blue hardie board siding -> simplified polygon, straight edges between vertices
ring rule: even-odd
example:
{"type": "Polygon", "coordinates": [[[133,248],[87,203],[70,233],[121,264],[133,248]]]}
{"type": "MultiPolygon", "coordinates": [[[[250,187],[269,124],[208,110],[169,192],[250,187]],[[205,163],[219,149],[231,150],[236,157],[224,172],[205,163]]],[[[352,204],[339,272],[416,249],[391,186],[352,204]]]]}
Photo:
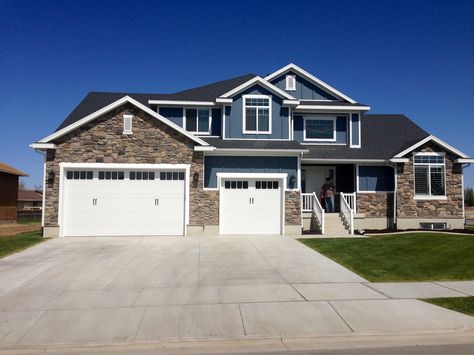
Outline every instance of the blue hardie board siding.
{"type": "MultiPolygon", "coordinates": [[[[336,142],[318,142],[324,144],[348,144],[348,131],[347,116],[338,116],[336,120],[336,142]]],[[[299,115],[293,115],[294,125],[294,140],[300,142],[304,142],[304,121],[303,116],[299,115]]],[[[316,141],[306,141],[309,143],[319,143],[316,141]]],[[[314,116],[317,117],[317,115],[314,116]]]]}
{"type": "Polygon", "coordinates": [[[239,139],[243,138],[248,139],[289,139],[289,109],[282,106],[282,99],[277,96],[266,89],[257,85],[255,85],[233,98],[233,102],[231,106],[226,106],[225,123],[225,138],[234,138],[239,139]],[[243,134],[243,95],[268,95],[272,97],[271,105],[272,117],[271,116],[272,128],[272,134],[243,134]]]}
{"type": "MultiPolygon", "coordinates": [[[[182,107],[159,107],[159,114],[163,116],[179,126],[184,128],[183,117],[184,112],[182,107]]],[[[221,136],[221,130],[222,112],[220,108],[218,109],[213,108],[211,111],[212,120],[211,123],[211,135],[216,136],[221,136]]]]}
{"type": "Polygon", "coordinates": [[[307,100],[337,100],[339,99],[331,95],[317,86],[311,83],[302,77],[295,73],[290,71],[272,80],[271,83],[281,89],[285,91],[289,94],[298,99],[307,100]],[[296,78],[296,91],[286,91],[286,75],[294,75],[296,78]]]}
{"type": "Polygon", "coordinates": [[[241,173],[288,173],[288,188],[295,188],[296,186],[290,185],[290,178],[293,174],[296,185],[298,166],[297,157],[277,157],[255,156],[206,156],[204,160],[204,187],[209,188],[217,188],[217,173],[225,172],[226,173],[232,172],[241,173]]]}
{"type": "Polygon", "coordinates": [[[394,191],[394,171],[392,167],[386,166],[366,166],[360,165],[358,169],[358,176],[359,184],[358,189],[360,192],[369,191],[381,192],[386,191],[394,191]]]}
{"type": "Polygon", "coordinates": [[[356,145],[354,146],[360,145],[360,136],[359,132],[360,118],[359,114],[352,114],[351,117],[352,132],[350,133],[352,138],[352,145],[356,145]]]}

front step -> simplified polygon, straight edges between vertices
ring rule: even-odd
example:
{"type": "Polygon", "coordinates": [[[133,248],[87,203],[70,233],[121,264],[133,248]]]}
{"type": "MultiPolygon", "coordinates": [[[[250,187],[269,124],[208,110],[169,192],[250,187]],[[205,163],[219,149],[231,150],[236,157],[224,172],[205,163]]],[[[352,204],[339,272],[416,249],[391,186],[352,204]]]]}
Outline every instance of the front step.
{"type": "Polygon", "coordinates": [[[325,235],[346,235],[351,233],[346,229],[346,228],[339,215],[339,213],[326,213],[325,216],[325,235]]]}

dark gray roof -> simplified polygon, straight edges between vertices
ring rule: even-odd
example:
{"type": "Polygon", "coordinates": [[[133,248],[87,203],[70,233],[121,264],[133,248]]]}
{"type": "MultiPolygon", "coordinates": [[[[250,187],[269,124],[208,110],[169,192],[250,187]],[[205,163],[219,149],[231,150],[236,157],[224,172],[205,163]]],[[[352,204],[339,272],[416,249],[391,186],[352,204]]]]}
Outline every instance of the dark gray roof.
{"type": "Polygon", "coordinates": [[[213,101],[218,97],[225,93],[257,76],[253,74],[247,74],[234,78],[217,82],[192,89],[171,94],[152,94],[116,92],[90,92],[66,118],[55,131],[57,131],[116,101],[127,95],[133,98],[146,106],[150,106],[147,100],[167,100],[190,101],[213,101]]]}
{"type": "Polygon", "coordinates": [[[318,101],[304,100],[300,100],[300,105],[322,106],[367,106],[363,104],[356,102],[357,103],[352,103],[344,101],[318,101]]]}
{"type": "Polygon", "coordinates": [[[288,141],[282,140],[276,141],[262,140],[258,141],[254,140],[242,140],[230,139],[224,140],[221,138],[201,138],[213,146],[217,148],[242,149],[274,149],[297,150],[304,150],[307,148],[295,141],[288,141]]]}
{"type": "Polygon", "coordinates": [[[411,146],[429,135],[429,134],[404,115],[396,114],[366,114],[361,117],[361,148],[351,148],[347,145],[303,145],[311,151],[304,154],[303,158],[328,159],[388,159],[392,158],[398,153],[411,146]]]}

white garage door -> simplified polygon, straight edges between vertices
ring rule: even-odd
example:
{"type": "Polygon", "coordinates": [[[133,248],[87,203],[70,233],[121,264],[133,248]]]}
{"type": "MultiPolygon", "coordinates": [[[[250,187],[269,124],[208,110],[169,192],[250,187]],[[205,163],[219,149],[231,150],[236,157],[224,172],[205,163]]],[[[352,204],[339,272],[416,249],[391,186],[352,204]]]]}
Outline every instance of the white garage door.
{"type": "Polygon", "coordinates": [[[220,228],[221,234],[281,234],[282,208],[282,191],[281,180],[261,179],[238,179],[221,179],[220,194],[220,228]]]}
{"type": "Polygon", "coordinates": [[[135,170],[116,169],[112,170],[103,169],[89,170],[70,169],[65,171],[63,206],[63,236],[117,236],[162,235],[184,235],[185,201],[185,175],[183,171],[135,170]]]}

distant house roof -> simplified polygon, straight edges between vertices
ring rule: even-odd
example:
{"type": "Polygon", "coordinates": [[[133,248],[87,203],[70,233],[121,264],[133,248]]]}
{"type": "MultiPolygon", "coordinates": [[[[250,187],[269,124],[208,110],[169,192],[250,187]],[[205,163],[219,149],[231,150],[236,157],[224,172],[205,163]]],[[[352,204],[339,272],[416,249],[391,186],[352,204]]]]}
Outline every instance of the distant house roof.
{"type": "Polygon", "coordinates": [[[42,201],[43,195],[42,197],[42,193],[39,192],[34,190],[19,190],[18,193],[18,201],[42,201]]]}
{"type": "Polygon", "coordinates": [[[0,172],[20,176],[28,176],[27,174],[19,170],[8,165],[4,163],[0,162],[0,172]]]}
{"type": "Polygon", "coordinates": [[[429,134],[404,115],[394,114],[367,114],[361,116],[361,148],[352,148],[347,145],[304,145],[310,152],[304,154],[303,159],[314,159],[367,160],[387,160],[392,158],[398,153],[429,136],[429,134]]]}
{"type": "Polygon", "coordinates": [[[116,101],[125,96],[129,96],[146,106],[150,106],[148,102],[150,100],[190,101],[214,101],[217,97],[257,76],[253,74],[248,74],[242,76],[209,84],[192,89],[178,92],[173,94],[154,94],[132,93],[106,92],[90,92],[66,118],[58,127],[56,131],[68,126],[83,118],[116,101]]]}

